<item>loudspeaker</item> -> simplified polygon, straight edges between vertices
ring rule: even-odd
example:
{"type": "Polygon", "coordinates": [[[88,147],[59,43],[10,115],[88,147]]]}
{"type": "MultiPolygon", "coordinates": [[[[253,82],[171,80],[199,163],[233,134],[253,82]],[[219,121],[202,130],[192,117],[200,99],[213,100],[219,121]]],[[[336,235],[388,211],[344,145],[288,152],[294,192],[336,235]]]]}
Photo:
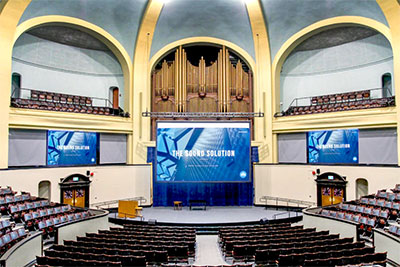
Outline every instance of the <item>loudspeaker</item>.
{"type": "Polygon", "coordinates": [[[157,221],[156,219],[149,219],[148,222],[149,225],[156,225],[157,221]]]}
{"type": "Polygon", "coordinates": [[[264,225],[269,223],[269,220],[267,218],[263,218],[261,219],[260,220],[260,224],[264,225]]]}

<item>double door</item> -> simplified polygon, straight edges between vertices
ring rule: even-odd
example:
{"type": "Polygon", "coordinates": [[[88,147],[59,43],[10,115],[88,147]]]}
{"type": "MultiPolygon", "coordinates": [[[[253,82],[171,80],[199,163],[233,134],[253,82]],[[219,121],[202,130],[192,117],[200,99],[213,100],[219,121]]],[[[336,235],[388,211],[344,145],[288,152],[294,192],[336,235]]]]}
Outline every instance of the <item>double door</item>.
{"type": "Polygon", "coordinates": [[[74,189],[70,188],[72,189],[64,189],[63,192],[63,204],[69,204],[69,205],[83,208],[85,207],[86,197],[86,189],[84,188],[78,188],[74,189]]]}
{"type": "Polygon", "coordinates": [[[344,191],[343,187],[329,186],[321,186],[321,199],[322,201],[321,206],[326,206],[338,204],[344,201],[344,191]]]}

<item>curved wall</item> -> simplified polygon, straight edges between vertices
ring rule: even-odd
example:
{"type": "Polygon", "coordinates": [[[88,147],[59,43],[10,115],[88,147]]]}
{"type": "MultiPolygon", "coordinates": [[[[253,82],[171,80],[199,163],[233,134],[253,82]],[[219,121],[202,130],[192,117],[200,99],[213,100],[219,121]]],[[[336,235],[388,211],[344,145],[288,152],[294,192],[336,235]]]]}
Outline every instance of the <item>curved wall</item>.
{"type": "MultiPolygon", "coordinates": [[[[283,110],[288,108],[293,99],[300,97],[305,97],[361,90],[377,88],[382,88],[382,74],[389,73],[393,74],[393,54],[391,46],[388,40],[381,33],[373,36],[357,41],[329,48],[309,51],[296,51],[291,53],[283,64],[280,78],[281,92],[280,96],[283,110]]],[[[374,92],[372,96],[379,97],[381,92],[374,92]]]]}
{"type": "Polygon", "coordinates": [[[293,0],[283,0],[279,1],[273,0],[261,0],[270,43],[271,55],[272,61],[280,48],[293,34],[310,25],[321,20],[341,16],[359,16],[373,19],[386,25],[388,24],[382,11],[375,0],[324,0],[326,1],[314,0],[301,1],[293,0]]]}
{"type": "Polygon", "coordinates": [[[165,3],[158,20],[153,36],[150,58],[162,48],[168,44],[185,38],[194,37],[212,37],[222,39],[233,43],[239,46],[245,50],[255,59],[255,52],[252,31],[246,7],[245,2],[241,0],[204,0],[200,1],[196,0],[176,0],[165,3]]]}
{"type": "Polygon", "coordinates": [[[89,190],[90,204],[127,198],[142,197],[145,199],[144,205],[152,205],[151,180],[152,174],[151,165],[129,165],[125,166],[117,165],[111,165],[109,166],[93,166],[71,167],[41,168],[34,168],[14,169],[0,170],[0,184],[4,186],[8,185],[17,191],[26,191],[36,196],[38,195],[38,185],[41,181],[46,180],[51,182],[51,201],[56,202],[60,202],[60,189],[59,187],[60,179],[75,173],[79,173],[85,175],[88,170],[95,175],[90,177],[91,182],[89,190]]]}
{"type": "MultiPolygon", "coordinates": [[[[116,86],[120,88],[120,93],[119,102],[122,109],[124,104],[124,79],[121,66],[116,58],[111,52],[94,50],[79,48],[48,41],[28,34],[22,34],[16,42],[13,51],[13,58],[12,71],[21,74],[21,87],[31,89],[76,95],[79,95],[109,99],[109,87],[116,86]]],[[[94,99],[93,105],[104,106],[104,101],[94,99]]],[[[23,96],[26,93],[29,98],[29,92],[22,91],[23,96]]]]}
{"type": "Polygon", "coordinates": [[[111,1],[107,0],[85,1],[63,1],[41,0],[32,0],[19,21],[19,24],[25,21],[35,17],[50,15],[60,15],[73,17],[88,21],[104,29],[116,38],[125,48],[131,58],[133,58],[137,36],[141,21],[148,1],[144,0],[125,0],[111,1]]]}
{"type": "Polygon", "coordinates": [[[347,182],[346,191],[346,200],[356,199],[356,180],[359,178],[365,178],[368,182],[369,187],[368,189],[370,193],[374,193],[383,188],[392,188],[399,183],[400,167],[357,166],[319,165],[307,165],[281,164],[277,165],[269,164],[256,164],[254,167],[254,204],[264,204],[259,200],[263,196],[279,197],[313,202],[317,204],[317,188],[315,180],[316,176],[311,173],[317,169],[320,169],[321,173],[328,172],[334,172],[346,177],[347,182]]]}
{"type": "MultiPolygon", "coordinates": [[[[340,238],[349,237],[353,237],[355,242],[357,239],[357,230],[358,224],[353,222],[335,218],[331,218],[323,216],[318,214],[320,208],[313,207],[315,208],[308,208],[303,210],[303,222],[305,228],[311,228],[315,227],[317,231],[324,230],[328,230],[332,233],[340,233],[340,238]]],[[[393,235],[389,234],[384,231],[380,229],[373,229],[374,235],[374,240],[373,244],[375,248],[375,252],[387,252],[387,258],[397,264],[400,264],[400,254],[398,253],[400,250],[400,238],[393,235]]]]}

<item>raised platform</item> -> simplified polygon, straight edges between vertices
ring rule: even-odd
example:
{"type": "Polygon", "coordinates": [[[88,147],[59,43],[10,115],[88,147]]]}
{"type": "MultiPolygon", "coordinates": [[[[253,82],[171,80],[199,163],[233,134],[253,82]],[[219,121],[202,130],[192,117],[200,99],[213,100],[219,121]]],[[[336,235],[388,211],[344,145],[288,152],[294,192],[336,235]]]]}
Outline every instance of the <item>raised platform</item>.
{"type": "MultiPolygon", "coordinates": [[[[157,221],[157,224],[176,224],[201,226],[220,225],[247,224],[252,224],[259,223],[261,219],[273,220],[291,218],[301,216],[301,212],[289,212],[285,210],[267,209],[265,207],[245,206],[223,207],[211,206],[204,210],[190,210],[189,207],[185,207],[181,210],[174,210],[173,207],[155,207],[143,208],[142,213],[144,223],[153,222],[157,221]]],[[[120,218],[125,221],[137,222],[141,222],[140,218],[126,218],[128,219],[120,218]]],[[[114,222],[114,219],[118,219],[117,213],[110,212],[110,217],[114,222]]]]}

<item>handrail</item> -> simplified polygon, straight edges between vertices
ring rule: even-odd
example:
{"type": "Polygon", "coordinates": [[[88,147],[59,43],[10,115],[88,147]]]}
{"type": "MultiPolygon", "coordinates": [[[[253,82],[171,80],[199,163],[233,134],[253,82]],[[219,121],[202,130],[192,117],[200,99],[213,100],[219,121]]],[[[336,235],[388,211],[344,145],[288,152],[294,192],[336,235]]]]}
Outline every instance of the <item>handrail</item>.
{"type": "MultiPolygon", "coordinates": [[[[291,218],[291,212],[293,211],[285,211],[287,212],[278,213],[273,215],[273,218],[274,220],[277,219],[278,216],[288,214],[287,218],[291,218]]],[[[299,212],[297,211],[294,212],[296,213],[295,217],[297,217],[299,212]]]]}
{"type": "MultiPolygon", "coordinates": [[[[382,90],[382,96],[384,91],[385,91],[387,95],[386,97],[391,97],[393,96],[391,90],[388,89],[390,88],[372,88],[370,89],[360,90],[354,91],[350,91],[338,93],[332,93],[329,95],[334,94],[343,94],[356,92],[363,91],[375,91],[382,90]]],[[[328,96],[326,95],[315,95],[311,96],[297,97],[292,100],[288,107],[289,108],[293,106],[298,106],[298,101],[301,100],[310,100],[310,103],[313,97],[319,97],[328,96]]],[[[371,99],[375,99],[377,97],[371,97],[371,99]]]]}
{"type": "Polygon", "coordinates": [[[300,207],[300,204],[308,207],[313,206],[317,205],[316,204],[315,202],[309,201],[298,200],[286,198],[277,197],[267,196],[263,196],[258,200],[261,202],[265,202],[266,204],[268,200],[272,200],[276,201],[276,205],[278,205],[278,202],[286,202],[288,206],[289,203],[293,204],[297,204],[298,207],[300,207]]]}
{"type": "MultiPolygon", "coordinates": [[[[38,91],[48,93],[55,93],[64,94],[70,96],[74,96],[87,97],[92,99],[93,100],[98,100],[102,102],[104,101],[106,107],[112,107],[112,103],[111,103],[110,99],[93,96],[88,96],[71,94],[67,93],[57,92],[52,92],[40,90],[29,88],[19,87],[21,88],[15,88],[12,90],[11,97],[16,97],[15,94],[18,93],[20,94],[22,90],[23,91],[30,91],[28,92],[34,91],[38,91]]],[[[25,99],[30,99],[28,98],[19,96],[18,98],[25,99]]]]}
{"type": "Polygon", "coordinates": [[[95,207],[98,209],[99,209],[104,206],[107,206],[107,208],[110,208],[110,205],[115,204],[117,204],[120,200],[127,201],[135,200],[139,201],[139,205],[141,205],[147,203],[147,199],[145,197],[141,196],[140,197],[126,198],[125,199],[113,200],[101,202],[95,203],[93,203],[89,206],[95,207]]]}

